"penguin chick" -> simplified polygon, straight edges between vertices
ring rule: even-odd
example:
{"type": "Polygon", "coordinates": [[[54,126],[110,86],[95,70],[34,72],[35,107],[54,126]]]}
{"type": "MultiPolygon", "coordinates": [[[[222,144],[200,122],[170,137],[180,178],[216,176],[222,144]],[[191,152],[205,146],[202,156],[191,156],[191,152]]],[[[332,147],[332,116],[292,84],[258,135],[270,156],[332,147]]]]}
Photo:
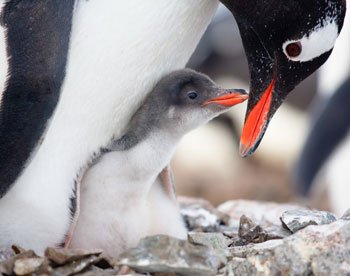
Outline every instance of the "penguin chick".
{"type": "Polygon", "coordinates": [[[112,141],[108,147],[84,176],[81,185],[81,202],[79,218],[70,244],[71,248],[101,248],[107,256],[116,257],[125,249],[136,245],[140,239],[146,236],[158,234],[165,234],[184,239],[187,232],[172,190],[160,174],[169,163],[182,136],[191,130],[207,122],[227,110],[232,106],[242,102],[248,98],[247,93],[243,90],[222,89],[206,76],[191,70],[185,69],[170,74],[160,80],[130,121],[126,134],[119,138],[112,141]]]}

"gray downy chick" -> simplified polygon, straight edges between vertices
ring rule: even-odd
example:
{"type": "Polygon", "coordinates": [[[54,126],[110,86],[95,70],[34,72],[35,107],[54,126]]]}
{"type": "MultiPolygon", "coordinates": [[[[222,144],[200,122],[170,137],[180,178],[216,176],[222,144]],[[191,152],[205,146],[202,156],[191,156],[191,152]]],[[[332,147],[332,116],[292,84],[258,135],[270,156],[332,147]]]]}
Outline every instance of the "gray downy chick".
{"type": "Polygon", "coordinates": [[[129,247],[135,246],[142,237],[158,234],[165,234],[185,240],[187,232],[178,207],[171,184],[168,170],[164,170],[168,165],[181,138],[187,133],[226,111],[232,106],[242,102],[249,97],[244,90],[226,89],[221,89],[211,80],[207,76],[188,69],[184,69],[170,74],[159,81],[131,120],[127,132],[123,136],[113,140],[98,160],[87,172],[81,182],[81,196],[80,215],[69,247],[76,248],[102,248],[107,256],[117,257],[122,251],[129,247]]]}

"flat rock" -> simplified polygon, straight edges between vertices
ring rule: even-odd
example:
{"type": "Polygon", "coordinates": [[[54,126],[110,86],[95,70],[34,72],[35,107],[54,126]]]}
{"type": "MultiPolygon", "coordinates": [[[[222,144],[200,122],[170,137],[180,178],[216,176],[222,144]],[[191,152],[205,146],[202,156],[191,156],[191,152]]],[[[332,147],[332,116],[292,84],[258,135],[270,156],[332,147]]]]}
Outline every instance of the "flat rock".
{"type": "Polygon", "coordinates": [[[215,233],[193,232],[189,232],[188,235],[188,241],[195,244],[198,244],[206,246],[215,251],[218,256],[220,256],[221,261],[225,264],[227,263],[227,259],[231,258],[229,247],[232,243],[232,240],[221,233],[215,233]]]}
{"type": "Polygon", "coordinates": [[[276,226],[278,225],[271,225],[267,226],[264,226],[264,232],[265,230],[267,234],[268,233],[271,238],[271,239],[280,238],[285,238],[291,235],[292,233],[288,230],[283,227],[281,226],[283,225],[276,226]]]}
{"type": "Polygon", "coordinates": [[[169,273],[192,276],[206,276],[215,275],[218,269],[221,264],[220,257],[215,254],[215,251],[205,246],[195,245],[187,241],[178,239],[163,235],[158,235],[156,236],[148,237],[140,241],[137,247],[129,249],[124,252],[120,255],[119,265],[126,265],[138,272],[145,273],[169,273]]]}
{"type": "Polygon", "coordinates": [[[47,248],[45,252],[45,256],[49,259],[57,264],[61,265],[87,257],[94,255],[97,256],[101,254],[103,250],[97,249],[92,249],[88,250],[82,249],[75,249],[55,248],[47,248]]]}
{"type": "Polygon", "coordinates": [[[193,231],[216,232],[220,230],[220,225],[224,225],[228,220],[228,216],[220,212],[216,209],[207,201],[203,199],[187,197],[179,197],[180,210],[183,217],[189,230],[193,231]]]}
{"type": "Polygon", "coordinates": [[[285,211],[280,218],[283,226],[289,230],[293,233],[310,225],[317,225],[328,224],[335,221],[336,217],[332,213],[324,211],[312,210],[298,209],[300,210],[293,210],[285,211]]]}
{"type": "Polygon", "coordinates": [[[213,233],[193,232],[189,232],[188,235],[188,240],[192,243],[204,245],[212,249],[223,249],[228,248],[229,245],[232,244],[232,240],[221,233],[213,233]]]}
{"type": "Polygon", "coordinates": [[[283,239],[272,239],[274,240],[269,240],[265,242],[259,243],[251,243],[246,245],[240,246],[236,246],[230,247],[230,254],[234,257],[242,258],[246,258],[249,256],[251,256],[259,254],[263,254],[264,252],[268,250],[272,250],[279,246],[283,243],[283,239]]]}

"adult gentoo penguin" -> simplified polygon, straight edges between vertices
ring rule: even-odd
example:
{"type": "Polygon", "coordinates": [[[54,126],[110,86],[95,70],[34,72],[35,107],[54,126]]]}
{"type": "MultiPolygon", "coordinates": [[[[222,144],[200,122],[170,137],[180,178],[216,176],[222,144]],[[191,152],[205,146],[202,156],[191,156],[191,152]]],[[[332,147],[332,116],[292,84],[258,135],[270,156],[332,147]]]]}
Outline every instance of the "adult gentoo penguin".
{"type": "MultiPolygon", "coordinates": [[[[30,1],[0,0],[0,60],[4,65],[0,66],[1,95],[0,118],[0,187],[0,247],[17,243],[41,253],[46,246],[55,246],[63,243],[71,221],[71,208],[74,212],[74,197],[75,181],[81,170],[113,137],[118,137],[125,129],[129,120],[152,87],[166,73],[184,67],[219,4],[214,0],[156,0],[152,1],[136,0],[131,1],[97,0],[82,1],[64,0],[30,1]]],[[[342,1],[330,0],[289,1],[281,3],[276,0],[222,1],[234,14],[240,28],[251,72],[251,96],[248,106],[249,115],[245,125],[266,126],[265,122],[280,104],[279,100],[270,100],[270,94],[257,89],[268,87],[271,82],[278,91],[289,91],[310,73],[317,69],[327,57],[342,23],[346,5],[342,1]],[[320,33],[332,34],[325,48],[317,47],[317,54],[304,51],[296,57],[301,48],[293,39],[301,38],[303,49],[308,49],[307,44],[314,39],[315,30],[327,30],[320,33]],[[257,106],[263,111],[270,110],[267,116],[258,116],[253,106],[257,106]],[[263,93],[268,98],[265,105],[260,98],[263,93]],[[329,51],[317,57],[322,50],[329,51]]],[[[250,152],[256,147],[261,131],[254,131],[247,148],[250,152]]]]}
{"type": "Polygon", "coordinates": [[[105,254],[116,257],[125,249],[132,246],[136,246],[139,240],[144,237],[157,234],[166,234],[185,239],[186,235],[186,230],[177,204],[173,197],[172,189],[168,182],[163,183],[161,179],[156,178],[169,163],[182,136],[191,130],[209,121],[234,105],[242,102],[248,98],[248,94],[242,90],[224,89],[219,88],[206,76],[191,70],[180,70],[172,73],[161,79],[132,118],[125,134],[111,142],[106,151],[99,159],[97,163],[88,170],[81,183],[81,205],[79,219],[71,241],[70,247],[81,248],[103,248],[105,254]]]}

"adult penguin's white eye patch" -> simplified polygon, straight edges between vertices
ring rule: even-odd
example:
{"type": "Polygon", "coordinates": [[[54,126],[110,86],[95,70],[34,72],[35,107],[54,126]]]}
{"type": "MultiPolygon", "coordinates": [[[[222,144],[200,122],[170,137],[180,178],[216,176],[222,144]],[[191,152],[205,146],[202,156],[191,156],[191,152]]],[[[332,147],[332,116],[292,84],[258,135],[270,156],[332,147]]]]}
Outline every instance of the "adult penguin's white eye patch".
{"type": "Polygon", "coordinates": [[[332,49],[334,45],[335,41],[338,36],[338,27],[335,21],[333,20],[325,23],[314,28],[309,34],[305,35],[299,40],[289,40],[283,43],[282,48],[284,53],[289,60],[301,62],[310,61],[315,58],[332,49]]]}
{"type": "MultiPolygon", "coordinates": [[[[7,85],[7,81],[9,77],[9,62],[7,52],[7,45],[6,32],[6,28],[0,25],[0,65],[1,63],[0,70],[0,109],[1,107],[1,100],[3,96],[3,92],[5,91],[7,85]]],[[[0,9],[1,7],[1,2],[0,4],[0,9]]]]}

